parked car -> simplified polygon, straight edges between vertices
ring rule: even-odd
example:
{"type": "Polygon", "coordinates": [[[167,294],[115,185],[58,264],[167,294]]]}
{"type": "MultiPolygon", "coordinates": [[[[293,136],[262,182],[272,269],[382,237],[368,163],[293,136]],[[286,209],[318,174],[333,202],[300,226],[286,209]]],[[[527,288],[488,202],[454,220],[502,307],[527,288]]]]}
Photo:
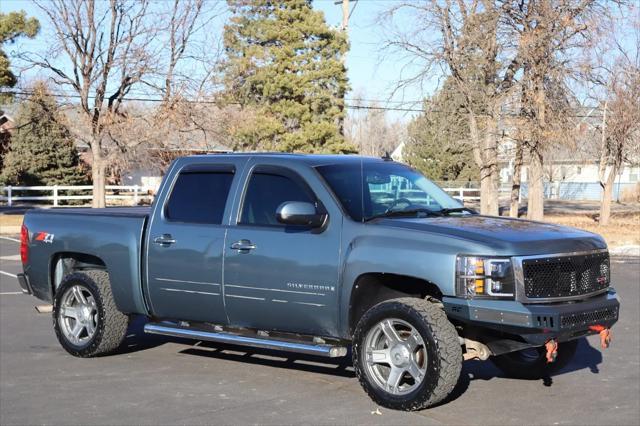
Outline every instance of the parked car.
{"type": "Polygon", "coordinates": [[[618,320],[619,300],[610,283],[610,264],[606,244],[600,236],[576,229],[532,221],[480,215],[462,205],[414,169],[386,159],[345,156],[279,154],[228,154],[184,157],[171,164],[151,208],[73,208],[28,211],[23,222],[21,252],[25,272],[18,277],[24,291],[53,304],[53,325],[61,347],[77,357],[91,357],[115,351],[124,339],[132,314],[148,316],[145,332],[333,357],[345,357],[350,346],[356,375],[366,392],[381,406],[415,411],[442,402],[456,385],[464,359],[492,359],[506,374],[524,378],[541,377],[568,363],[576,351],[577,338],[599,333],[606,347],[609,328],[618,320]],[[402,183],[389,189],[389,182],[402,183]]]}

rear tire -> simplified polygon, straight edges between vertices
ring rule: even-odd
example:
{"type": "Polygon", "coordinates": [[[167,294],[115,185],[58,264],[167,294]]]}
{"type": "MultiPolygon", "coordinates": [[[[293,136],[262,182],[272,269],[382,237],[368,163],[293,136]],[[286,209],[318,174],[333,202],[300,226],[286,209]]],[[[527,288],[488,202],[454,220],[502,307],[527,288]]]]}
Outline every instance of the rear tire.
{"type": "Polygon", "coordinates": [[[392,409],[409,411],[423,409],[436,404],[446,398],[454,388],[459,378],[462,365],[462,352],[457,332],[439,306],[427,300],[412,298],[401,298],[383,302],[373,307],[363,315],[356,328],[353,341],[353,363],[357,377],[365,391],[377,404],[392,409]],[[397,376],[400,380],[393,380],[397,376]]]}
{"type": "Polygon", "coordinates": [[[559,343],[556,359],[553,363],[548,363],[546,359],[546,350],[544,346],[524,350],[491,357],[492,362],[504,373],[509,377],[530,380],[535,380],[547,377],[553,373],[565,367],[573,358],[577,349],[578,339],[565,342],[559,343]]]}
{"type": "Polygon", "coordinates": [[[126,335],[130,319],[128,315],[118,311],[113,298],[108,272],[100,270],[92,270],[71,274],[64,278],[57,290],[54,298],[53,313],[53,323],[55,332],[59,342],[66,351],[77,357],[91,357],[105,355],[116,350],[120,346],[126,335]]]}

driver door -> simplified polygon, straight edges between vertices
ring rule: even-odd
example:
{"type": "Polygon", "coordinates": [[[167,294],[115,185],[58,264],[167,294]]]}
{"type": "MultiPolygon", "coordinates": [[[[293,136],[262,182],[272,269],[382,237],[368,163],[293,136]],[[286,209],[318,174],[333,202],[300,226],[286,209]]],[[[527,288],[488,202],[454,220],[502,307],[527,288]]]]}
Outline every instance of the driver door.
{"type": "Polygon", "coordinates": [[[337,315],[337,293],[339,274],[341,221],[329,218],[322,228],[314,229],[307,227],[280,224],[276,218],[276,209],[285,201],[300,201],[312,203],[320,209],[324,208],[301,175],[290,169],[273,165],[257,164],[253,168],[247,181],[239,209],[237,221],[229,228],[225,253],[224,296],[230,323],[244,327],[314,334],[328,334],[335,326],[337,315]]]}

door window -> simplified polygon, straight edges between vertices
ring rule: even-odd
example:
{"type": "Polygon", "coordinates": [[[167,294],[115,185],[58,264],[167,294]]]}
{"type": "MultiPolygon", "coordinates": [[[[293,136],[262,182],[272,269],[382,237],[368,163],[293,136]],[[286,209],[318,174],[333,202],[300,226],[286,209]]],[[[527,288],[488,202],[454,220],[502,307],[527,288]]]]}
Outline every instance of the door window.
{"type": "Polygon", "coordinates": [[[301,180],[284,174],[268,172],[254,172],[251,177],[246,193],[243,205],[240,223],[244,224],[269,226],[278,225],[285,226],[278,222],[276,216],[276,210],[283,203],[289,201],[298,201],[307,202],[315,204],[315,197],[301,180]]]}
{"type": "Polygon", "coordinates": [[[165,210],[165,216],[169,221],[209,224],[222,224],[224,211],[234,174],[227,171],[188,171],[180,173],[173,188],[165,210]]]}

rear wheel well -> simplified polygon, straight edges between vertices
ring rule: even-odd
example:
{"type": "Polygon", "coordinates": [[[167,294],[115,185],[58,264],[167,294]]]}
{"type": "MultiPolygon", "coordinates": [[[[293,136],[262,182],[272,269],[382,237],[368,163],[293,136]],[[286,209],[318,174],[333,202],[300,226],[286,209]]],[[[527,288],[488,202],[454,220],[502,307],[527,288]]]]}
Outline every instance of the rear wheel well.
{"type": "Polygon", "coordinates": [[[378,303],[388,300],[403,297],[413,297],[423,299],[427,297],[431,297],[441,300],[443,295],[437,285],[426,280],[406,275],[383,273],[367,273],[358,277],[352,290],[349,309],[349,330],[352,335],[358,322],[364,313],[378,303]]]}
{"type": "Polygon", "coordinates": [[[76,272],[80,272],[86,270],[106,270],[106,265],[101,259],[95,256],[83,253],[69,252],[55,254],[51,264],[50,278],[52,293],[53,295],[65,276],[76,272]]]}

